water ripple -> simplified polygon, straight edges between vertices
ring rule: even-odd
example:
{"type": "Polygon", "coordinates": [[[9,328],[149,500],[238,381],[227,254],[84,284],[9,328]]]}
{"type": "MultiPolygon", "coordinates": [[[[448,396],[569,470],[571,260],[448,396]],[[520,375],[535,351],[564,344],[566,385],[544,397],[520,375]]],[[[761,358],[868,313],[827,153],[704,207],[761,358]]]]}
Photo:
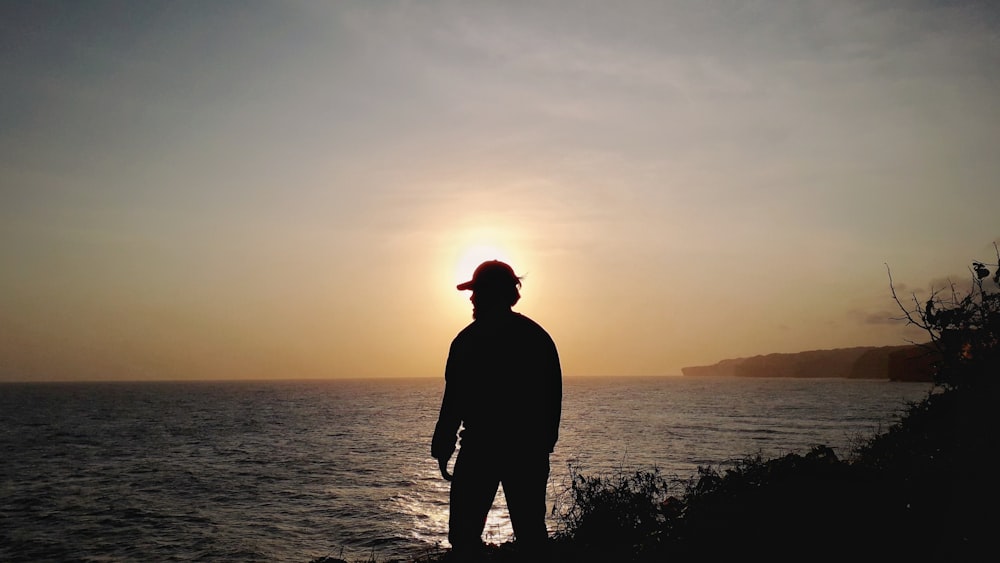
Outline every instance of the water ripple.
{"type": "MultiPolygon", "coordinates": [[[[348,558],[414,557],[446,542],[448,489],[428,451],[442,386],[438,379],[283,382],[83,384],[5,384],[0,395],[0,524],[0,561],[123,561],[302,562],[331,553],[348,558]]],[[[691,477],[699,466],[721,463],[743,454],[801,451],[819,443],[843,449],[854,436],[888,425],[908,401],[922,398],[927,386],[874,381],[677,378],[570,379],[566,379],[562,433],[552,461],[550,508],[567,485],[570,465],[591,473],[658,466],[667,476],[691,477]]],[[[510,538],[510,528],[501,490],[485,532],[493,542],[510,538]]]]}

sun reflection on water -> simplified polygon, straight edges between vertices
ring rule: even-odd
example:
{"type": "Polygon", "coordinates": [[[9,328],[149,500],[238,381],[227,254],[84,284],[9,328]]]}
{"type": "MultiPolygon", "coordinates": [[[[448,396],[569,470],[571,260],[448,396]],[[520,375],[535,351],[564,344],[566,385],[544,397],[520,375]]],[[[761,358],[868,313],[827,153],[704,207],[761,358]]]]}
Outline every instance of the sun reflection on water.
{"type": "MultiPolygon", "coordinates": [[[[409,530],[409,536],[418,542],[432,546],[449,547],[447,540],[449,509],[449,484],[441,478],[436,470],[422,469],[416,486],[393,496],[390,501],[394,506],[393,512],[404,516],[400,527],[409,530]]],[[[513,539],[513,531],[511,526],[505,498],[501,486],[492,508],[488,514],[483,536],[484,542],[500,544],[513,539]]]]}
{"type": "Polygon", "coordinates": [[[493,506],[488,514],[485,529],[483,536],[486,543],[492,543],[499,544],[513,539],[513,531],[511,526],[505,498],[501,487],[494,502],[493,506]]]}

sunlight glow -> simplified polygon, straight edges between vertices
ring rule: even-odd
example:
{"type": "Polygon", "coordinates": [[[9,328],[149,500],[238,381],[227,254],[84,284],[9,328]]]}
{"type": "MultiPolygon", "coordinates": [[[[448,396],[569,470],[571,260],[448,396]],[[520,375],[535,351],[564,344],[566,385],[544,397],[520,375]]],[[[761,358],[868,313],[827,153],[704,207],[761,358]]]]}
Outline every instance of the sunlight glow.
{"type": "Polygon", "coordinates": [[[526,275],[531,268],[529,264],[531,256],[530,231],[518,225],[512,225],[508,218],[479,214],[474,217],[466,217],[462,224],[439,232],[440,243],[435,261],[437,266],[429,277],[434,279],[431,298],[434,304],[433,313],[442,323],[443,333],[450,333],[453,328],[469,321],[471,310],[469,300],[471,292],[456,291],[456,286],[470,280],[477,266],[487,260],[499,260],[509,263],[519,276],[526,275]]]}
{"type": "Polygon", "coordinates": [[[485,227],[476,227],[455,237],[456,244],[452,248],[450,263],[452,267],[452,283],[456,285],[470,280],[476,267],[486,260],[498,260],[506,262],[512,266],[517,274],[522,274],[521,270],[524,266],[517,262],[523,258],[517,248],[518,244],[517,229],[493,226],[489,228],[485,227]]]}
{"type": "Polygon", "coordinates": [[[454,275],[456,285],[464,282],[470,280],[473,273],[478,265],[487,260],[499,260],[504,262],[511,263],[511,259],[508,253],[498,246],[487,244],[476,244],[463,250],[456,264],[454,275]]]}

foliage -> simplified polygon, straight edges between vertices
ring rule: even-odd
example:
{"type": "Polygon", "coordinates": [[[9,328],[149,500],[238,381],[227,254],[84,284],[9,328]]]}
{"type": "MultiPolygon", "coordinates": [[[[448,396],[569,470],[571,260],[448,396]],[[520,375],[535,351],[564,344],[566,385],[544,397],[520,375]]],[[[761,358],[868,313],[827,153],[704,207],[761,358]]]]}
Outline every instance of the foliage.
{"type": "MultiPolygon", "coordinates": [[[[996,372],[1000,351],[1000,293],[996,290],[1000,282],[1000,265],[973,261],[970,270],[972,274],[970,289],[963,294],[953,282],[948,289],[933,289],[929,298],[923,302],[913,293],[911,306],[905,305],[896,294],[890,271],[889,279],[893,297],[907,322],[925,331],[930,338],[932,351],[938,359],[935,374],[935,384],[946,389],[965,387],[980,389],[995,386],[996,372]],[[991,279],[990,267],[995,268],[991,279]]],[[[994,242],[997,259],[1000,264],[1000,250],[994,242]]]]}
{"type": "Polygon", "coordinates": [[[623,558],[651,543],[655,543],[658,537],[669,529],[668,523],[677,499],[668,495],[670,484],[657,468],[647,471],[627,472],[622,468],[610,475],[585,475],[570,467],[571,484],[568,493],[570,497],[567,509],[559,514],[560,526],[557,539],[574,539],[578,547],[594,551],[609,557],[613,554],[623,558]]]}
{"type": "Polygon", "coordinates": [[[887,508],[870,475],[854,471],[849,463],[838,458],[832,449],[818,444],[803,456],[794,452],[771,460],[756,456],[743,459],[730,469],[721,472],[711,468],[699,468],[699,478],[692,481],[684,497],[685,507],[684,518],[675,535],[669,554],[673,560],[719,560],[745,556],[750,553],[766,553],[773,559],[852,559],[862,550],[870,556],[881,555],[877,536],[885,533],[887,508]]]}

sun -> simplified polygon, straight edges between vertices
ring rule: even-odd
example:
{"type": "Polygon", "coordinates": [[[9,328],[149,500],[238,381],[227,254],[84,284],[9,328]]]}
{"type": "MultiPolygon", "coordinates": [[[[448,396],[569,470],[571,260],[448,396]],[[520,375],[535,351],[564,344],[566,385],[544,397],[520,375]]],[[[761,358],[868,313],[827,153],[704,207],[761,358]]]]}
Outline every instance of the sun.
{"type": "Polygon", "coordinates": [[[494,244],[484,243],[475,243],[462,249],[456,262],[453,278],[455,285],[462,283],[471,279],[473,272],[482,262],[490,260],[498,260],[509,263],[511,262],[511,255],[502,247],[494,244]]]}
{"type": "Polygon", "coordinates": [[[483,216],[480,225],[470,225],[463,229],[454,231],[446,238],[447,244],[442,248],[440,278],[448,277],[447,282],[452,288],[471,279],[476,268],[485,261],[498,260],[509,264],[518,276],[526,275],[532,255],[530,251],[531,246],[528,234],[522,226],[509,224],[502,221],[492,221],[483,216]]]}

